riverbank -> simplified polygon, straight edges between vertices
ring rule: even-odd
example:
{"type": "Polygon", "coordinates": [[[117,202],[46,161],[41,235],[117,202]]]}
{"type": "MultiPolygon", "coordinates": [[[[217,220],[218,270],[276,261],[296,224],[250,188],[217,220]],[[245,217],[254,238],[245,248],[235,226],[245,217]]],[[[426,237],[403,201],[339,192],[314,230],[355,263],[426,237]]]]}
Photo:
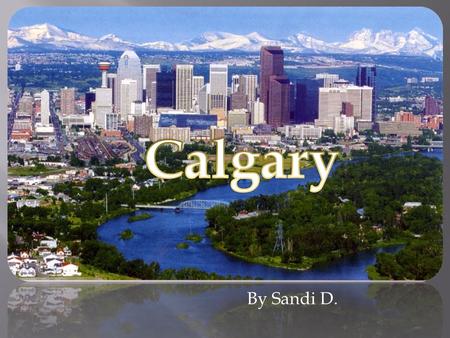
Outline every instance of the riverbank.
{"type": "MultiPolygon", "coordinates": [[[[304,256],[302,259],[302,263],[292,264],[294,263],[282,263],[282,256],[266,256],[250,257],[238,254],[227,250],[223,247],[217,244],[211,244],[214,248],[225,254],[252,264],[258,264],[269,267],[297,271],[305,271],[310,270],[319,266],[323,266],[345,257],[350,257],[359,253],[367,252],[371,250],[405,245],[406,241],[402,239],[396,239],[392,240],[379,242],[363,250],[349,254],[345,254],[341,252],[335,251],[329,254],[318,257],[308,257],[304,256]]],[[[372,276],[375,276],[376,271],[372,269],[372,276]]],[[[208,231],[206,233],[209,239],[208,231]]],[[[369,269],[371,265],[366,268],[369,269]]],[[[384,279],[380,277],[379,279],[384,279]]]]}

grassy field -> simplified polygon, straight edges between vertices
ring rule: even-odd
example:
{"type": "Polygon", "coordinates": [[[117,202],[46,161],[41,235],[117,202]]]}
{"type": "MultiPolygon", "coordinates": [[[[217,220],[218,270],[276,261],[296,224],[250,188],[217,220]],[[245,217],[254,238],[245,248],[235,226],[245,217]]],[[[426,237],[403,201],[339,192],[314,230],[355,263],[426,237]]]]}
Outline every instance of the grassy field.
{"type": "Polygon", "coordinates": [[[53,174],[62,173],[70,169],[71,168],[51,168],[38,166],[36,167],[28,166],[30,167],[9,167],[8,170],[8,175],[13,176],[34,176],[49,175],[53,174]]]}

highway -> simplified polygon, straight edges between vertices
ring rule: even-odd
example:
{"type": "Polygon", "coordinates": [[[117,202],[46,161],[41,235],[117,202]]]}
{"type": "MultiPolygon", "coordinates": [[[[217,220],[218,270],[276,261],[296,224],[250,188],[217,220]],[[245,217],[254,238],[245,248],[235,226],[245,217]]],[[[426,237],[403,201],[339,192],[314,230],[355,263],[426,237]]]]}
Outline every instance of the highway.
{"type": "Polygon", "coordinates": [[[124,127],[121,131],[122,131],[124,138],[137,150],[131,154],[131,155],[133,159],[136,163],[141,163],[145,160],[140,156],[145,153],[145,149],[124,127]]]}

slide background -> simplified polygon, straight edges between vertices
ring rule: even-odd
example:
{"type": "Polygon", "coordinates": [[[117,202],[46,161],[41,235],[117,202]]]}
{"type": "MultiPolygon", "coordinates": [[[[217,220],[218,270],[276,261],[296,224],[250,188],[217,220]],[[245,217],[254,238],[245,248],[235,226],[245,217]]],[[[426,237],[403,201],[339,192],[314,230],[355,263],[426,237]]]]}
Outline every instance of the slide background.
{"type": "MultiPolygon", "coordinates": [[[[290,336],[323,337],[446,337],[450,336],[450,322],[444,318],[450,318],[450,237],[448,228],[444,232],[444,263],[439,275],[425,283],[379,282],[314,282],[276,283],[264,282],[253,285],[249,282],[190,283],[181,281],[174,283],[137,282],[128,284],[105,282],[20,282],[11,275],[6,263],[7,213],[6,203],[1,203],[0,210],[0,337],[104,337],[284,337],[290,336]],[[308,290],[331,291],[335,294],[340,306],[316,307],[268,307],[261,311],[247,305],[247,291],[256,291],[267,295],[274,291],[297,294],[308,290]],[[8,299],[17,292],[34,294],[29,299],[37,313],[42,308],[48,294],[61,295],[79,295],[64,303],[65,308],[71,313],[57,317],[57,325],[49,327],[32,312],[8,311],[8,299]]],[[[6,102],[7,96],[7,30],[9,18],[20,8],[32,6],[137,6],[182,6],[218,6],[222,5],[231,6],[284,6],[423,6],[433,9],[442,19],[444,30],[444,93],[450,93],[450,42],[450,2],[439,0],[366,0],[351,1],[329,0],[234,1],[174,0],[159,1],[70,0],[1,0],[0,23],[0,112],[0,124],[3,131],[0,135],[0,192],[6,202],[7,190],[6,102]]],[[[448,227],[450,217],[450,136],[446,132],[444,139],[444,225],[448,227]]],[[[444,107],[450,107],[450,97],[444,94],[444,107]]]]}

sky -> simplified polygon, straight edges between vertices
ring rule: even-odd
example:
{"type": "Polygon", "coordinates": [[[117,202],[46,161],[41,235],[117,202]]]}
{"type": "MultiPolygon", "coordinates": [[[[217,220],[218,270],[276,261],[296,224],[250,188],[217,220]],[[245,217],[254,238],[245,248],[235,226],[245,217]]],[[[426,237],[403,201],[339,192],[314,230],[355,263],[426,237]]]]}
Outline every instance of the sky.
{"type": "Polygon", "coordinates": [[[406,32],[417,27],[432,35],[442,39],[442,26],[438,15],[425,7],[252,7],[106,7],[30,7],[19,11],[10,19],[10,28],[14,28],[43,23],[49,23],[64,29],[95,37],[113,33],[124,39],[138,43],[161,40],[171,42],[179,42],[197,37],[206,31],[216,31],[245,34],[255,31],[269,38],[278,39],[300,32],[308,33],[317,38],[330,42],[346,40],[353,32],[362,28],[369,28],[375,31],[384,29],[400,32],[406,32]]]}

